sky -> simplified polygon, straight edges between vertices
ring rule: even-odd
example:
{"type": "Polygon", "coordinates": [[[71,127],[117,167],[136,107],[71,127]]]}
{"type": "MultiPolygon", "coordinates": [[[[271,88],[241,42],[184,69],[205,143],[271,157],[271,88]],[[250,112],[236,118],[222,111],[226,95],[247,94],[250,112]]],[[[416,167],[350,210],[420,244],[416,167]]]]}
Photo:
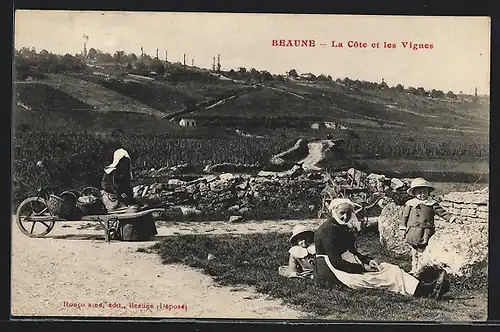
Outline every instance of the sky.
{"type": "Polygon", "coordinates": [[[84,35],[89,36],[87,49],[94,48],[113,54],[117,50],[140,55],[142,46],[145,53],[155,57],[157,47],[161,59],[165,59],[165,51],[168,50],[168,61],[181,63],[186,53],[186,64],[190,65],[192,58],[197,67],[211,68],[214,57],[220,54],[222,70],[236,69],[242,67],[266,70],[274,74],[284,74],[291,69],[296,69],[299,73],[307,73],[331,75],[334,79],[347,77],[375,82],[383,80],[391,86],[399,84],[437,90],[472,93],[476,86],[479,94],[489,94],[490,68],[490,19],[486,17],[429,17],[358,15],[195,13],[151,12],[125,12],[18,10],[15,15],[14,48],[35,47],[37,52],[43,49],[59,54],[83,52],[84,35]],[[297,40],[315,40],[315,47],[272,47],[272,39],[297,40]],[[402,42],[432,44],[434,48],[415,50],[404,48],[402,42]],[[348,48],[348,41],[366,43],[368,48],[348,48]],[[396,48],[383,48],[383,41],[396,44],[396,48]],[[333,41],[342,42],[344,47],[330,47],[333,41]],[[371,48],[372,43],[378,42],[379,48],[371,48]]]}

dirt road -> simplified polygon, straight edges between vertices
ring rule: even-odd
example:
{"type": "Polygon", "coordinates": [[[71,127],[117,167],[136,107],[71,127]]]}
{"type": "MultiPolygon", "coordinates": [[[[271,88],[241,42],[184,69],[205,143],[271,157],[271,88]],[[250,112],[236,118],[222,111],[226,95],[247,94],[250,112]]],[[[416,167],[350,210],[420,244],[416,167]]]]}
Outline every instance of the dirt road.
{"type": "MultiPolygon", "coordinates": [[[[270,299],[249,289],[217,286],[211,278],[192,268],[176,265],[162,265],[157,255],[137,252],[137,248],[151,246],[154,242],[131,243],[121,242],[104,243],[101,231],[94,229],[90,223],[59,223],[46,238],[32,239],[22,235],[14,223],[12,235],[12,316],[38,316],[167,317],[216,318],[257,318],[294,319],[308,317],[305,313],[286,306],[280,301],[270,299]],[[92,308],[91,304],[103,307],[92,308]]],[[[290,232],[294,222],[284,222],[279,225],[275,222],[260,223],[254,228],[242,225],[230,225],[226,223],[214,223],[198,224],[197,228],[173,225],[158,227],[159,236],[193,233],[228,233],[274,231],[290,232]]]]}

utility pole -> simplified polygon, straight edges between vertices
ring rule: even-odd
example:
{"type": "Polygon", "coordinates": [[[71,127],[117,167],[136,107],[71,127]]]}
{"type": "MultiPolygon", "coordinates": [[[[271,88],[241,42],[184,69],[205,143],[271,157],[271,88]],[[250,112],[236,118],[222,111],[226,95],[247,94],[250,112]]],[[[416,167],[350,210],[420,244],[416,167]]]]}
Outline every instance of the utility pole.
{"type": "Polygon", "coordinates": [[[156,52],[156,59],[159,59],[159,52],[158,54],[159,50],[157,47],[156,52]]]}
{"type": "Polygon", "coordinates": [[[217,61],[217,72],[220,72],[221,68],[220,59],[220,54],[218,54],[217,61]]]}
{"type": "Polygon", "coordinates": [[[144,51],[142,46],[141,49],[141,62],[144,62],[144,51]]]}
{"type": "Polygon", "coordinates": [[[185,68],[186,65],[186,54],[184,52],[183,64],[185,68]]]}

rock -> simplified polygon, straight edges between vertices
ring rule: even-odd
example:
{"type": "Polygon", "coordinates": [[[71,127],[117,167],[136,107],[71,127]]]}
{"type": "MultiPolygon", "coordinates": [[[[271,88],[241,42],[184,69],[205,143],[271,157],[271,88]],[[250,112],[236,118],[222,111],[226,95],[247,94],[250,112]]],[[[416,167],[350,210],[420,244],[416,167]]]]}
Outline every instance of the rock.
{"type": "Polygon", "coordinates": [[[475,192],[453,192],[444,196],[443,199],[446,200],[457,203],[472,204],[474,204],[483,205],[488,203],[489,196],[487,193],[475,192]]]}
{"type": "Polygon", "coordinates": [[[192,207],[182,206],[180,207],[183,216],[197,216],[201,215],[201,211],[197,209],[192,207]]]}
{"type": "Polygon", "coordinates": [[[173,187],[182,186],[186,184],[187,183],[183,181],[178,179],[169,179],[167,183],[168,185],[173,187]]]}
{"type": "Polygon", "coordinates": [[[275,177],[280,178],[293,177],[297,176],[302,173],[303,170],[301,166],[295,164],[292,168],[286,171],[279,172],[269,171],[265,171],[263,170],[258,173],[257,176],[264,177],[275,177]]]}
{"type": "Polygon", "coordinates": [[[248,207],[242,207],[238,212],[241,216],[246,217],[253,211],[248,207]]]}
{"type": "Polygon", "coordinates": [[[231,223],[239,223],[244,221],[244,218],[242,216],[232,215],[234,216],[230,216],[229,221],[231,223]]]}
{"type": "Polygon", "coordinates": [[[401,188],[405,187],[405,186],[404,182],[397,178],[392,178],[391,181],[391,186],[390,184],[391,189],[396,191],[397,190],[401,189],[401,188]]]}
{"type": "Polygon", "coordinates": [[[420,262],[422,266],[435,265],[444,268],[449,274],[467,277],[482,275],[487,275],[488,243],[488,228],[487,224],[482,224],[478,225],[473,223],[460,225],[447,223],[436,223],[437,229],[435,234],[430,238],[429,243],[426,249],[420,257],[420,262]]]}
{"type": "Polygon", "coordinates": [[[391,202],[385,206],[382,210],[378,220],[379,240],[382,245],[389,250],[398,254],[409,254],[410,250],[409,245],[405,243],[404,236],[404,232],[399,230],[399,227],[401,220],[404,207],[391,202]]]}
{"type": "Polygon", "coordinates": [[[243,190],[247,189],[247,188],[249,184],[249,182],[245,180],[246,181],[244,181],[241,183],[237,185],[236,186],[237,189],[243,190]]]}
{"type": "Polygon", "coordinates": [[[485,213],[489,212],[489,210],[488,206],[484,205],[481,205],[477,207],[477,211],[480,212],[487,212],[485,213]]]}
{"type": "Polygon", "coordinates": [[[228,181],[233,179],[234,177],[232,173],[224,173],[219,175],[219,179],[222,181],[228,181]]]}
{"type": "Polygon", "coordinates": [[[234,213],[239,211],[240,210],[240,206],[238,205],[234,205],[228,208],[228,210],[229,213],[234,213]]]}
{"type": "Polygon", "coordinates": [[[207,257],[207,260],[212,260],[216,258],[216,256],[210,253],[209,253],[207,257]]]}
{"type": "Polygon", "coordinates": [[[221,163],[223,164],[207,165],[203,171],[207,173],[237,173],[241,172],[243,173],[256,171],[263,166],[258,163],[253,164],[249,164],[221,163]]]}
{"type": "Polygon", "coordinates": [[[162,211],[160,218],[165,221],[178,220],[182,220],[183,216],[183,212],[181,208],[179,207],[172,207],[165,209],[163,213],[162,211]]]}

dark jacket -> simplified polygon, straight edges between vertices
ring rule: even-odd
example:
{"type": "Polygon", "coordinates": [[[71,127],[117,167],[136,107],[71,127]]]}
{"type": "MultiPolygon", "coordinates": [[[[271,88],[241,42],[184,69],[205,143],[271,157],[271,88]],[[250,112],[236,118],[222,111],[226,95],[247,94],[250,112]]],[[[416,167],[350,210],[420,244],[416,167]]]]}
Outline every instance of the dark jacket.
{"type": "Polygon", "coordinates": [[[315,233],[315,239],[316,255],[327,255],[334,268],[350,273],[363,273],[367,270],[360,264],[352,263],[343,259],[341,256],[344,252],[349,251],[359,258],[362,263],[367,264],[372,259],[367,256],[359,253],[355,247],[355,237],[353,232],[345,225],[341,225],[332,219],[327,219],[317,230],[315,233]]]}
{"type": "Polygon", "coordinates": [[[406,204],[403,213],[401,224],[406,230],[405,236],[406,242],[412,245],[427,245],[429,238],[435,233],[435,225],[434,221],[436,214],[447,221],[451,221],[455,218],[443,208],[437,201],[429,200],[424,204],[415,199],[411,199],[406,204]]]}
{"type": "Polygon", "coordinates": [[[107,174],[105,171],[101,184],[104,191],[111,194],[114,194],[119,201],[125,204],[130,205],[134,205],[133,192],[130,181],[130,175],[126,174],[122,176],[118,175],[115,170],[107,174]],[[124,192],[127,196],[127,198],[123,198],[122,195],[124,192]]]}

